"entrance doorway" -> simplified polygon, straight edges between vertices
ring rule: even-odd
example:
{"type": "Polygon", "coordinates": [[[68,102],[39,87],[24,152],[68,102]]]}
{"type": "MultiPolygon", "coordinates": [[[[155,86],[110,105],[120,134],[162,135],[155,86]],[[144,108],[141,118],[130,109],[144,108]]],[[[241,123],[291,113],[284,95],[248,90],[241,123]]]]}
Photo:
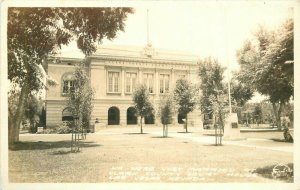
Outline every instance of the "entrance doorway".
{"type": "Polygon", "coordinates": [[[116,107],[110,107],[108,111],[108,125],[119,125],[120,121],[120,113],[118,108],[116,107]]]}
{"type": "Polygon", "coordinates": [[[136,111],[134,107],[129,107],[127,110],[127,125],[135,125],[137,124],[137,120],[136,111]]]}
{"type": "Polygon", "coordinates": [[[73,117],[71,110],[72,109],[68,107],[66,108],[62,111],[62,121],[73,121],[74,118],[73,117]]]}

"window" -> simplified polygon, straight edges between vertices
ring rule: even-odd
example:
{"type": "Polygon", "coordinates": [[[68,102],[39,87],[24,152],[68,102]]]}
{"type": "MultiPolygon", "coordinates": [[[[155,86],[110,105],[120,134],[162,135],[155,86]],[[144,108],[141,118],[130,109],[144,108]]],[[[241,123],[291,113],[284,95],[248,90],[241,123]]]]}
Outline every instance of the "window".
{"type": "Polygon", "coordinates": [[[65,73],[62,77],[61,84],[61,89],[62,95],[67,95],[71,92],[74,91],[74,78],[73,73],[67,72],[69,73],[65,73]]]}
{"type": "Polygon", "coordinates": [[[74,91],[74,81],[72,80],[64,80],[63,83],[63,93],[66,94],[70,93],[70,92],[74,91]]]}
{"type": "Polygon", "coordinates": [[[119,92],[119,78],[120,80],[119,74],[120,76],[119,72],[108,72],[108,92],[119,92]]]}
{"type": "Polygon", "coordinates": [[[143,76],[144,85],[147,87],[149,93],[154,93],[154,89],[153,91],[154,87],[153,88],[154,80],[154,75],[150,73],[145,73],[143,76]]]}
{"type": "Polygon", "coordinates": [[[170,76],[167,74],[161,74],[160,77],[160,93],[168,93],[169,91],[170,76]]]}
{"type": "Polygon", "coordinates": [[[134,89],[136,84],[137,74],[135,73],[126,73],[126,93],[132,93],[134,89]]]}

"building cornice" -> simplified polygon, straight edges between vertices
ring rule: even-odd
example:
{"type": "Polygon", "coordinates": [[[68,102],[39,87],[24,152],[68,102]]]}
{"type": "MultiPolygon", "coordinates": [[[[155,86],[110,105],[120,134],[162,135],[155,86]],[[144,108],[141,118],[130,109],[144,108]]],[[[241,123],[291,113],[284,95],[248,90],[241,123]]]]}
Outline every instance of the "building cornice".
{"type": "Polygon", "coordinates": [[[182,65],[186,65],[193,66],[197,65],[197,60],[184,60],[176,59],[178,60],[166,59],[161,59],[137,57],[124,56],[120,56],[102,55],[93,55],[86,58],[89,60],[95,60],[114,61],[120,61],[129,62],[148,63],[165,64],[182,65]]]}

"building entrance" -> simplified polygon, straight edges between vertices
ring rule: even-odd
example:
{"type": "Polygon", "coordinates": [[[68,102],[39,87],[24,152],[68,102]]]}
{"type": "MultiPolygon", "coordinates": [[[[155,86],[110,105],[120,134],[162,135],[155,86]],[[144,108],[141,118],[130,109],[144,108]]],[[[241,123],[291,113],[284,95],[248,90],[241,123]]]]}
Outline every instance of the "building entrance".
{"type": "Polygon", "coordinates": [[[127,125],[135,125],[137,124],[137,120],[136,111],[134,107],[129,107],[127,110],[127,125]]]}
{"type": "Polygon", "coordinates": [[[116,107],[111,107],[110,109],[109,107],[108,114],[108,125],[119,125],[120,123],[120,112],[118,108],[116,107]]]}

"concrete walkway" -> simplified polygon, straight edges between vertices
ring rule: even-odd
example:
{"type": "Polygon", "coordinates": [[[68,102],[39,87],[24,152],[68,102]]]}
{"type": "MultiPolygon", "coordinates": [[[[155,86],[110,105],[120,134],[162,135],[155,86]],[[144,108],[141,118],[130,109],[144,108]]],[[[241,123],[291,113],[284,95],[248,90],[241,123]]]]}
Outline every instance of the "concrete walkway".
{"type": "MultiPolygon", "coordinates": [[[[284,152],[293,153],[293,143],[280,142],[272,140],[265,138],[245,138],[242,140],[223,140],[223,145],[230,145],[246,147],[250,147],[260,149],[265,149],[284,152]]],[[[168,137],[173,137],[180,138],[197,142],[202,144],[209,145],[215,144],[215,137],[212,135],[207,135],[203,134],[203,130],[199,128],[191,127],[189,129],[190,133],[185,133],[185,130],[181,127],[169,127],[168,137]]],[[[90,134],[92,135],[114,135],[130,133],[139,133],[141,128],[134,126],[136,127],[106,127],[95,133],[90,134]]],[[[143,128],[144,132],[149,134],[158,136],[162,136],[162,128],[155,126],[144,126],[143,128]]],[[[44,135],[42,134],[19,134],[22,136],[31,136],[33,137],[39,135],[44,135]]],[[[246,134],[241,133],[241,137],[246,134]]],[[[50,134],[53,135],[59,135],[57,134],[50,134]]],[[[257,134],[261,134],[259,131],[257,134]]],[[[61,134],[60,136],[65,136],[61,134]]]]}
{"type": "MultiPolygon", "coordinates": [[[[261,149],[265,149],[277,151],[281,151],[286,152],[293,153],[293,143],[279,142],[273,141],[273,140],[257,138],[244,138],[246,139],[238,140],[223,140],[223,144],[226,145],[230,145],[248,147],[256,148],[261,149]]],[[[214,144],[215,142],[215,137],[213,136],[202,135],[195,133],[180,133],[173,132],[169,133],[170,138],[171,137],[183,138],[191,140],[195,142],[197,142],[205,144],[214,144]]]]}

